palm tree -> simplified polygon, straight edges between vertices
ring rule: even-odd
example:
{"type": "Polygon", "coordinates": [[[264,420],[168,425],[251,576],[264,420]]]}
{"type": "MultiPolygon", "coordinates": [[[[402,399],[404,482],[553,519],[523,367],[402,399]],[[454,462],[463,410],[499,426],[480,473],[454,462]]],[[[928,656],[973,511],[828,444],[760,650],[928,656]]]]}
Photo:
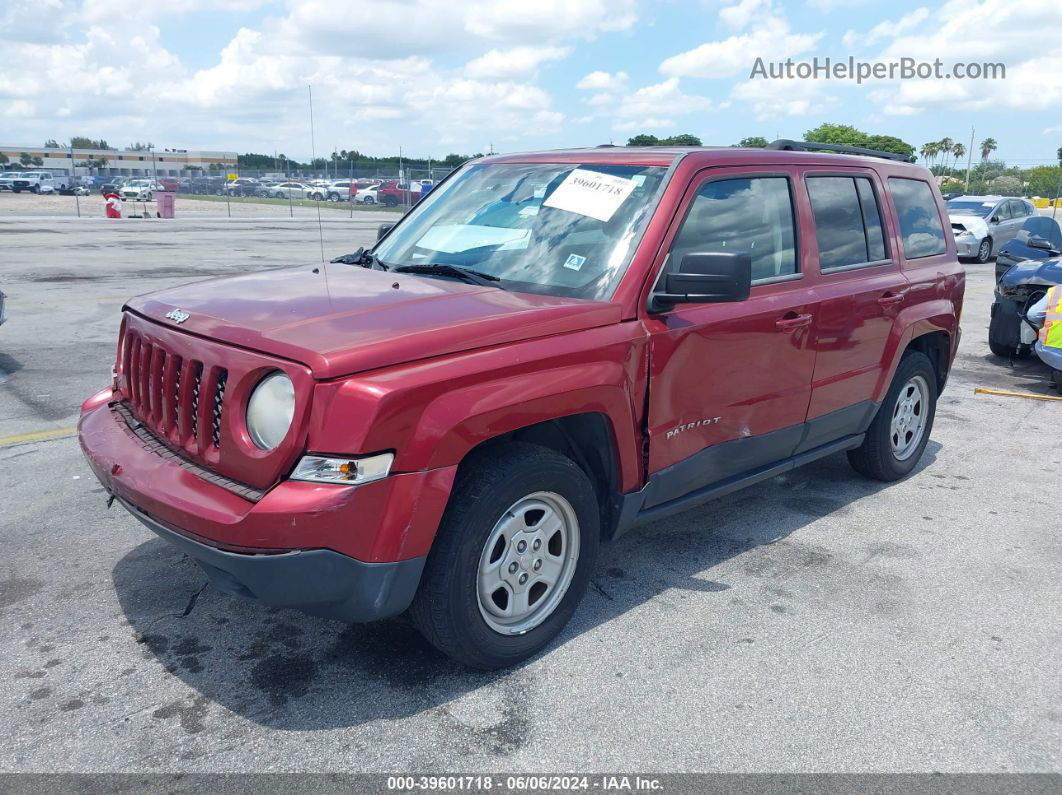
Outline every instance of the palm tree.
{"type": "Polygon", "coordinates": [[[962,157],[966,154],[966,149],[964,145],[960,142],[955,144],[952,150],[952,154],[954,155],[956,167],[958,167],[962,157]]]}
{"type": "Polygon", "coordinates": [[[944,170],[947,170],[947,162],[955,142],[947,136],[938,142],[943,159],[944,170]]]}
{"type": "Polygon", "coordinates": [[[998,148],[997,141],[993,138],[990,137],[983,140],[980,145],[981,149],[981,157],[982,161],[987,160],[990,154],[998,148]]]}

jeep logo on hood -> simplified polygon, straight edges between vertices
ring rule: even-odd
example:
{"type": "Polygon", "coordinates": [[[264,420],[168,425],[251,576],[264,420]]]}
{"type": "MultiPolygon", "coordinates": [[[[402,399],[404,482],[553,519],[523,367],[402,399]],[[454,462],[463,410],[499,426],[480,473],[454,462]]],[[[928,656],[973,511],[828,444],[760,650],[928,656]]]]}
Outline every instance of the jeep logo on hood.
{"type": "Polygon", "coordinates": [[[165,317],[173,321],[177,324],[181,324],[191,316],[178,308],[176,308],[165,314],[165,317]]]}

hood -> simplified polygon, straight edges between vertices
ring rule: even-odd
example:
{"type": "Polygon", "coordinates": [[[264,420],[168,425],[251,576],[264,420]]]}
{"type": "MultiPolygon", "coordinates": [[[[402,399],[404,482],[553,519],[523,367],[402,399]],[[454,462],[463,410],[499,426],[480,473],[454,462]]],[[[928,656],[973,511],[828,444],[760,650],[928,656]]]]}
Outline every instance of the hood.
{"type": "Polygon", "coordinates": [[[1062,284],[1062,258],[1057,257],[1045,260],[1026,260],[1018,263],[1005,272],[1000,280],[1000,285],[1004,288],[1011,288],[1023,285],[1035,285],[1050,286],[1062,284]]]}
{"type": "Polygon", "coordinates": [[[971,232],[975,237],[982,238],[988,236],[988,227],[986,222],[983,218],[974,215],[952,214],[948,216],[953,228],[956,232],[967,231],[971,232]]]}
{"type": "Polygon", "coordinates": [[[176,326],[184,331],[306,364],[320,380],[431,357],[611,324],[621,321],[622,313],[618,304],[519,293],[412,274],[390,273],[341,264],[324,264],[315,274],[311,265],[200,282],[135,298],[126,308],[160,324],[176,325],[166,314],[178,309],[189,317],[176,326]]]}

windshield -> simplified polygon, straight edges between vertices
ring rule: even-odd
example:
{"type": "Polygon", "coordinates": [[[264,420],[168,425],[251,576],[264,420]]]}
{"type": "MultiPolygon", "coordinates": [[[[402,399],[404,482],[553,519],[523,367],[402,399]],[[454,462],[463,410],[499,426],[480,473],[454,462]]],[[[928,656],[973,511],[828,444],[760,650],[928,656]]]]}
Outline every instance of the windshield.
{"type": "Polygon", "coordinates": [[[948,212],[951,214],[984,216],[999,203],[995,200],[987,201],[980,200],[976,201],[972,200],[952,200],[947,203],[948,212]]]}
{"type": "Polygon", "coordinates": [[[667,169],[627,165],[531,164],[472,164],[434,189],[373,252],[390,267],[429,264],[455,265],[495,276],[506,289],[562,296],[602,300],[609,298],[628,264],[635,243],[654,208],[657,193],[667,169]]]}

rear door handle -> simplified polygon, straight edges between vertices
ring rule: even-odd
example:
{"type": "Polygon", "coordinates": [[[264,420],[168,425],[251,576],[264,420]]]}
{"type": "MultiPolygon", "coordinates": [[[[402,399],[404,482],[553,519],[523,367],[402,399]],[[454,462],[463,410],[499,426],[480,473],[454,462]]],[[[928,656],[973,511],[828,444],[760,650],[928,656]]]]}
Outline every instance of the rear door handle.
{"type": "Polygon", "coordinates": [[[776,328],[780,331],[785,332],[789,332],[801,327],[810,325],[814,317],[810,314],[796,314],[791,312],[776,321],[776,328]]]}
{"type": "Polygon", "coordinates": [[[894,294],[888,293],[877,299],[880,306],[886,307],[899,304],[904,300],[904,294],[894,294]]]}

